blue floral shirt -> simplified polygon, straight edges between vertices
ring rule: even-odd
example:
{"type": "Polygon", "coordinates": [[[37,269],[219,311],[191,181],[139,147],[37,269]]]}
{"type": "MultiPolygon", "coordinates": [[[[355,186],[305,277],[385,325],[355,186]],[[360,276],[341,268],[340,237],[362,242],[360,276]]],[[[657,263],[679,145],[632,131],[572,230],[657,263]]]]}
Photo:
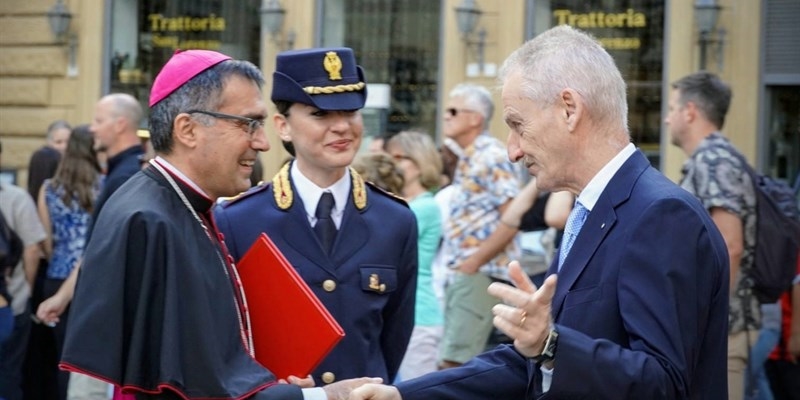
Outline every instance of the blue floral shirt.
{"type": "MultiPolygon", "coordinates": [[[[506,148],[499,140],[486,134],[479,135],[472,145],[465,149],[459,159],[454,179],[452,184],[455,188],[451,202],[450,215],[444,218],[444,239],[449,252],[446,264],[451,268],[455,268],[477,250],[482,241],[488,238],[497,227],[500,220],[499,207],[518,194],[520,186],[514,166],[508,159],[506,148]]],[[[507,265],[517,253],[513,241],[506,249],[480,268],[480,272],[499,279],[507,279],[507,265]]]]}
{"type": "MultiPolygon", "coordinates": [[[[47,269],[47,278],[54,279],[66,279],[69,275],[78,259],[82,256],[87,239],[87,234],[91,221],[91,212],[81,208],[75,196],[68,207],[62,199],[63,187],[54,190],[49,179],[44,182],[45,192],[45,200],[49,213],[52,226],[53,253],[47,269]]],[[[95,191],[95,197],[99,190],[99,184],[95,191]]]]}

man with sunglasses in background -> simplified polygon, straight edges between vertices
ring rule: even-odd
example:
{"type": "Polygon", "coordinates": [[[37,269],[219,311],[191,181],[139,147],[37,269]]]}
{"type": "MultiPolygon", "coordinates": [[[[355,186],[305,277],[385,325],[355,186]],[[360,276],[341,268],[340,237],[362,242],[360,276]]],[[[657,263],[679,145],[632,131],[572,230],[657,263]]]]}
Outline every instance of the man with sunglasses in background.
{"type": "Polygon", "coordinates": [[[451,89],[445,110],[443,130],[445,136],[455,141],[461,149],[452,185],[455,189],[448,215],[442,215],[444,261],[451,272],[445,292],[445,325],[440,357],[440,369],[459,366],[483,351],[493,327],[491,309],[499,300],[487,293],[488,285],[494,281],[508,281],[506,267],[513,257],[513,242],[488,240],[500,222],[500,217],[519,190],[519,182],[513,166],[508,159],[505,145],[499,140],[489,135],[487,129],[492,116],[494,107],[491,95],[485,87],[464,82],[451,89]]]}

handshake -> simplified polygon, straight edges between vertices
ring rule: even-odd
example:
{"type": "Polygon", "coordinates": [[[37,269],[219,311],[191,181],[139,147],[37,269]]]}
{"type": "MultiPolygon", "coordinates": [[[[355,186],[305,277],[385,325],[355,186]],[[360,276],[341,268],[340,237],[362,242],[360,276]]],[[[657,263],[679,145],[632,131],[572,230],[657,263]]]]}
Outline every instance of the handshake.
{"type": "MultiPolygon", "coordinates": [[[[332,383],[322,387],[326,395],[328,400],[402,400],[399,392],[394,386],[382,385],[382,378],[355,378],[332,383]]],[[[288,378],[288,382],[281,380],[282,383],[289,383],[297,385],[304,388],[314,387],[314,383],[313,378],[309,377],[304,379],[297,378],[292,376],[288,378]]]]}
{"type": "MultiPolygon", "coordinates": [[[[394,386],[382,385],[383,379],[379,378],[355,378],[332,383],[322,387],[328,400],[402,400],[400,393],[394,386]]],[[[291,376],[288,382],[281,380],[282,383],[289,383],[297,385],[304,388],[314,387],[314,379],[310,377],[303,379],[291,376]]]]}
{"type": "Polygon", "coordinates": [[[343,381],[327,385],[323,387],[329,400],[401,400],[402,398],[399,392],[394,386],[382,385],[382,379],[378,378],[358,378],[343,381]]]}

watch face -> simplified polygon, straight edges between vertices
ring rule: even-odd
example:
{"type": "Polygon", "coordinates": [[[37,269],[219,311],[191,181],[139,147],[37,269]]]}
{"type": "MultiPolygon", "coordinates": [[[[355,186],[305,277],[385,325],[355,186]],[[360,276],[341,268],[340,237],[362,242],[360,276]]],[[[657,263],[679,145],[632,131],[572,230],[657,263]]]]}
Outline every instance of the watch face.
{"type": "Polygon", "coordinates": [[[550,359],[554,357],[556,349],[558,334],[555,330],[551,330],[546,341],[545,346],[543,350],[543,354],[550,359]]]}

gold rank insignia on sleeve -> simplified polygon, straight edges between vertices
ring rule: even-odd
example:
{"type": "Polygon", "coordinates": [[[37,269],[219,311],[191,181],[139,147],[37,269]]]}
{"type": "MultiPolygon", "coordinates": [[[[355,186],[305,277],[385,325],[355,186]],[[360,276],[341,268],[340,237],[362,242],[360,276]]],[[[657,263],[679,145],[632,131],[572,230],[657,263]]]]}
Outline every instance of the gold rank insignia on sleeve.
{"type": "Polygon", "coordinates": [[[273,178],[273,192],[276,203],[280,209],[285,210],[292,206],[293,200],[293,194],[289,177],[290,164],[288,161],[273,178]]]}
{"type": "Polygon", "coordinates": [[[365,188],[365,184],[363,178],[358,174],[354,168],[350,167],[350,171],[352,179],[352,192],[355,206],[358,210],[362,210],[366,207],[367,203],[367,193],[365,188]]]}
{"type": "Polygon", "coordinates": [[[337,53],[333,51],[329,51],[331,52],[327,52],[323,61],[323,66],[326,72],[328,72],[330,80],[341,80],[342,78],[341,74],[342,66],[342,62],[337,53]]]}

